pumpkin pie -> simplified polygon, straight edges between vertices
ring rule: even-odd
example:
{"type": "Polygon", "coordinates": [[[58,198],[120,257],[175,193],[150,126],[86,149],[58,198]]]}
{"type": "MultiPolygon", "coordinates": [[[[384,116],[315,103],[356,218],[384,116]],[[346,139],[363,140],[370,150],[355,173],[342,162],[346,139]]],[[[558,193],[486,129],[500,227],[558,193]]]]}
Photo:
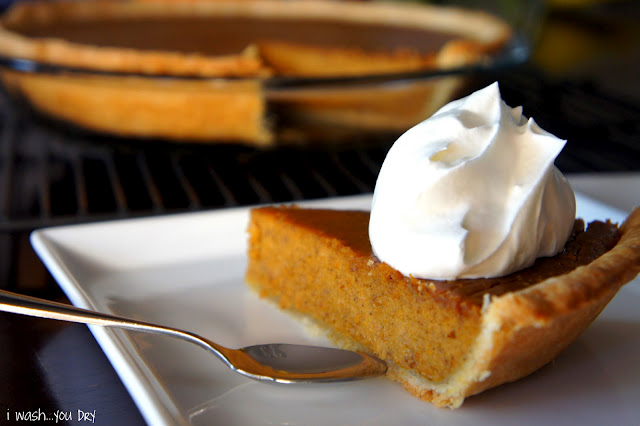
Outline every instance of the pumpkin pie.
{"type": "Polygon", "coordinates": [[[368,237],[369,212],[306,209],[287,206],[254,208],[250,217],[247,283],[262,296],[274,300],[282,308],[308,317],[341,346],[370,352],[389,363],[388,376],[399,382],[411,393],[438,406],[458,408],[466,397],[527,375],[552,360],[592,322],[623,285],[634,278],[640,270],[640,208],[635,210],[620,227],[610,222],[593,222],[586,227],[577,219],[574,230],[563,251],[553,257],[538,259],[533,266],[500,278],[435,281],[405,276],[374,257],[368,237]]]}
{"type": "Polygon", "coordinates": [[[450,98],[460,79],[451,77],[436,81],[315,90],[265,90],[272,78],[301,78],[352,77],[453,68],[482,62],[508,41],[512,31],[505,23],[489,14],[460,9],[421,5],[377,2],[289,1],[265,0],[229,1],[130,1],[100,0],[87,2],[65,1],[16,2],[0,19],[0,56],[32,61],[56,68],[53,72],[32,73],[6,69],[1,72],[5,85],[28,100],[37,109],[49,115],[89,129],[126,136],[197,141],[238,141],[267,146],[275,142],[278,120],[273,120],[271,110],[310,123],[356,126],[372,129],[401,129],[418,122],[450,98]]]}

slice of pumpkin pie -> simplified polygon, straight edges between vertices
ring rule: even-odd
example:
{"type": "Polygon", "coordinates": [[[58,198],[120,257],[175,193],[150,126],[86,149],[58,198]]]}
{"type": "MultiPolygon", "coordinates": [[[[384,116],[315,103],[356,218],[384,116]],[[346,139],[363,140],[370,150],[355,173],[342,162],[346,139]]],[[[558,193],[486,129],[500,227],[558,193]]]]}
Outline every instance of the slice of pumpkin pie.
{"type": "Polygon", "coordinates": [[[640,210],[636,210],[620,228],[609,222],[593,222],[584,232],[580,221],[563,252],[553,257],[540,259],[531,267],[501,278],[437,281],[407,277],[380,260],[373,254],[368,236],[369,212],[266,207],[253,210],[251,214],[249,260],[246,281],[262,296],[276,301],[281,308],[306,315],[328,331],[336,343],[347,348],[363,349],[386,361],[389,366],[388,377],[398,381],[413,394],[438,406],[458,407],[469,396],[505,382],[516,380],[538,369],[559,354],[595,319],[624,283],[633,279],[640,269],[640,210]]]}
{"type": "Polygon", "coordinates": [[[262,296],[276,301],[281,308],[306,315],[327,331],[340,346],[365,350],[388,362],[388,375],[415,395],[438,406],[459,407],[466,397],[527,375],[553,359],[582,333],[624,284],[640,272],[640,208],[635,210],[620,227],[608,221],[592,221],[586,229],[582,220],[576,220],[573,192],[552,162],[564,143],[521,116],[521,110],[506,107],[495,85],[443,108],[429,120],[404,134],[390,150],[378,178],[371,212],[303,209],[293,206],[256,208],[250,214],[247,283],[262,296]]]}

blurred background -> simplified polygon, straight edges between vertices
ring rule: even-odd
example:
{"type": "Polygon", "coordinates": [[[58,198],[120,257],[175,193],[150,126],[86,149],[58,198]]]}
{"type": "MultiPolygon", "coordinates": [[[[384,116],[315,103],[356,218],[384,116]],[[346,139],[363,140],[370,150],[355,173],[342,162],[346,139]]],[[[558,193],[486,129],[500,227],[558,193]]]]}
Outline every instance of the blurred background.
{"type": "Polygon", "coordinates": [[[552,79],[562,79],[579,83],[592,84],[600,90],[610,95],[637,105],[640,100],[639,86],[637,76],[640,69],[640,28],[637,24],[640,14],[640,5],[637,1],[591,0],[553,0],[548,2],[547,9],[533,53],[531,61],[532,65],[538,67],[552,79]]]}
{"type": "MultiPolygon", "coordinates": [[[[213,146],[155,141],[151,143],[83,131],[47,119],[2,91],[0,95],[0,251],[0,287],[53,289],[46,273],[32,253],[28,240],[29,231],[37,227],[125,217],[150,215],[271,202],[338,196],[372,192],[377,172],[387,150],[399,133],[391,132],[350,137],[348,143],[332,144],[327,135],[327,143],[308,146],[289,146],[263,150],[240,145],[213,146]]],[[[511,105],[523,105],[525,114],[534,117],[544,128],[569,142],[557,164],[566,173],[637,171],[640,97],[640,2],[628,0],[552,0],[536,2],[499,1],[459,1],[454,3],[472,7],[482,6],[504,17],[526,41],[521,52],[509,58],[506,65],[469,73],[470,78],[461,95],[496,80],[500,82],[504,99],[511,105]]],[[[12,3],[4,1],[3,9],[12,3]]]]}

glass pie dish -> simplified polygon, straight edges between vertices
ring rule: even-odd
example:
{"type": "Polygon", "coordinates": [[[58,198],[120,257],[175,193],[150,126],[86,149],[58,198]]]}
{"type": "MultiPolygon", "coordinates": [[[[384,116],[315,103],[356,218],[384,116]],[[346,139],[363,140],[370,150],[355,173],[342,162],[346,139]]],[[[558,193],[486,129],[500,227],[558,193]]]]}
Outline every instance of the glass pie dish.
{"type": "Polygon", "coordinates": [[[8,91],[45,115],[80,128],[127,138],[214,143],[234,142],[262,146],[289,143],[346,138],[355,133],[400,132],[424,119],[459,93],[467,75],[517,65],[528,58],[531,37],[515,28],[529,28],[514,21],[513,10],[531,20],[533,6],[509,8],[510,18],[464,7],[395,2],[381,2],[245,0],[241,1],[200,0],[190,1],[151,0],[121,1],[99,0],[83,2],[20,2],[8,10],[0,20],[0,76],[8,91]]]}

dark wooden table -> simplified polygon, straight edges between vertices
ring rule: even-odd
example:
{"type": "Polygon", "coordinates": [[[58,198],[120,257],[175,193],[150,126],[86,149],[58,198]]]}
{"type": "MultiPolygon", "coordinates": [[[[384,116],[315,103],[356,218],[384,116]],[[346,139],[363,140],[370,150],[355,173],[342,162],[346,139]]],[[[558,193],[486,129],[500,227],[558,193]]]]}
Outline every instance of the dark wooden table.
{"type": "Polygon", "coordinates": [[[145,424],[138,410],[107,359],[87,328],[83,325],[54,323],[49,321],[1,313],[0,318],[0,344],[3,348],[0,357],[0,379],[4,385],[0,388],[1,423],[12,423],[21,418],[49,419],[45,423],[56,423],[56,417],[69,420],[68,424],[95,419],[95,424],[114,425],[140,425],[145,424]]]}
{"type": "MultiPolygon", "coordinates": [[[[85,325],[65,323],[4,313],[0,313],[0,417],[0,424],[66,424],[141,425],[146,423],[106,357],[85,325]],[[42,420],[36,422],[16,421],[20,419],[36,418],[42,420]],[[56,422],[56,417],[69,420],[56,422]]],[[[63,296],[52,297],[55,292],[49,292],[45,295],[35,291],[35,295],[64,301],[63,296]]]]}

